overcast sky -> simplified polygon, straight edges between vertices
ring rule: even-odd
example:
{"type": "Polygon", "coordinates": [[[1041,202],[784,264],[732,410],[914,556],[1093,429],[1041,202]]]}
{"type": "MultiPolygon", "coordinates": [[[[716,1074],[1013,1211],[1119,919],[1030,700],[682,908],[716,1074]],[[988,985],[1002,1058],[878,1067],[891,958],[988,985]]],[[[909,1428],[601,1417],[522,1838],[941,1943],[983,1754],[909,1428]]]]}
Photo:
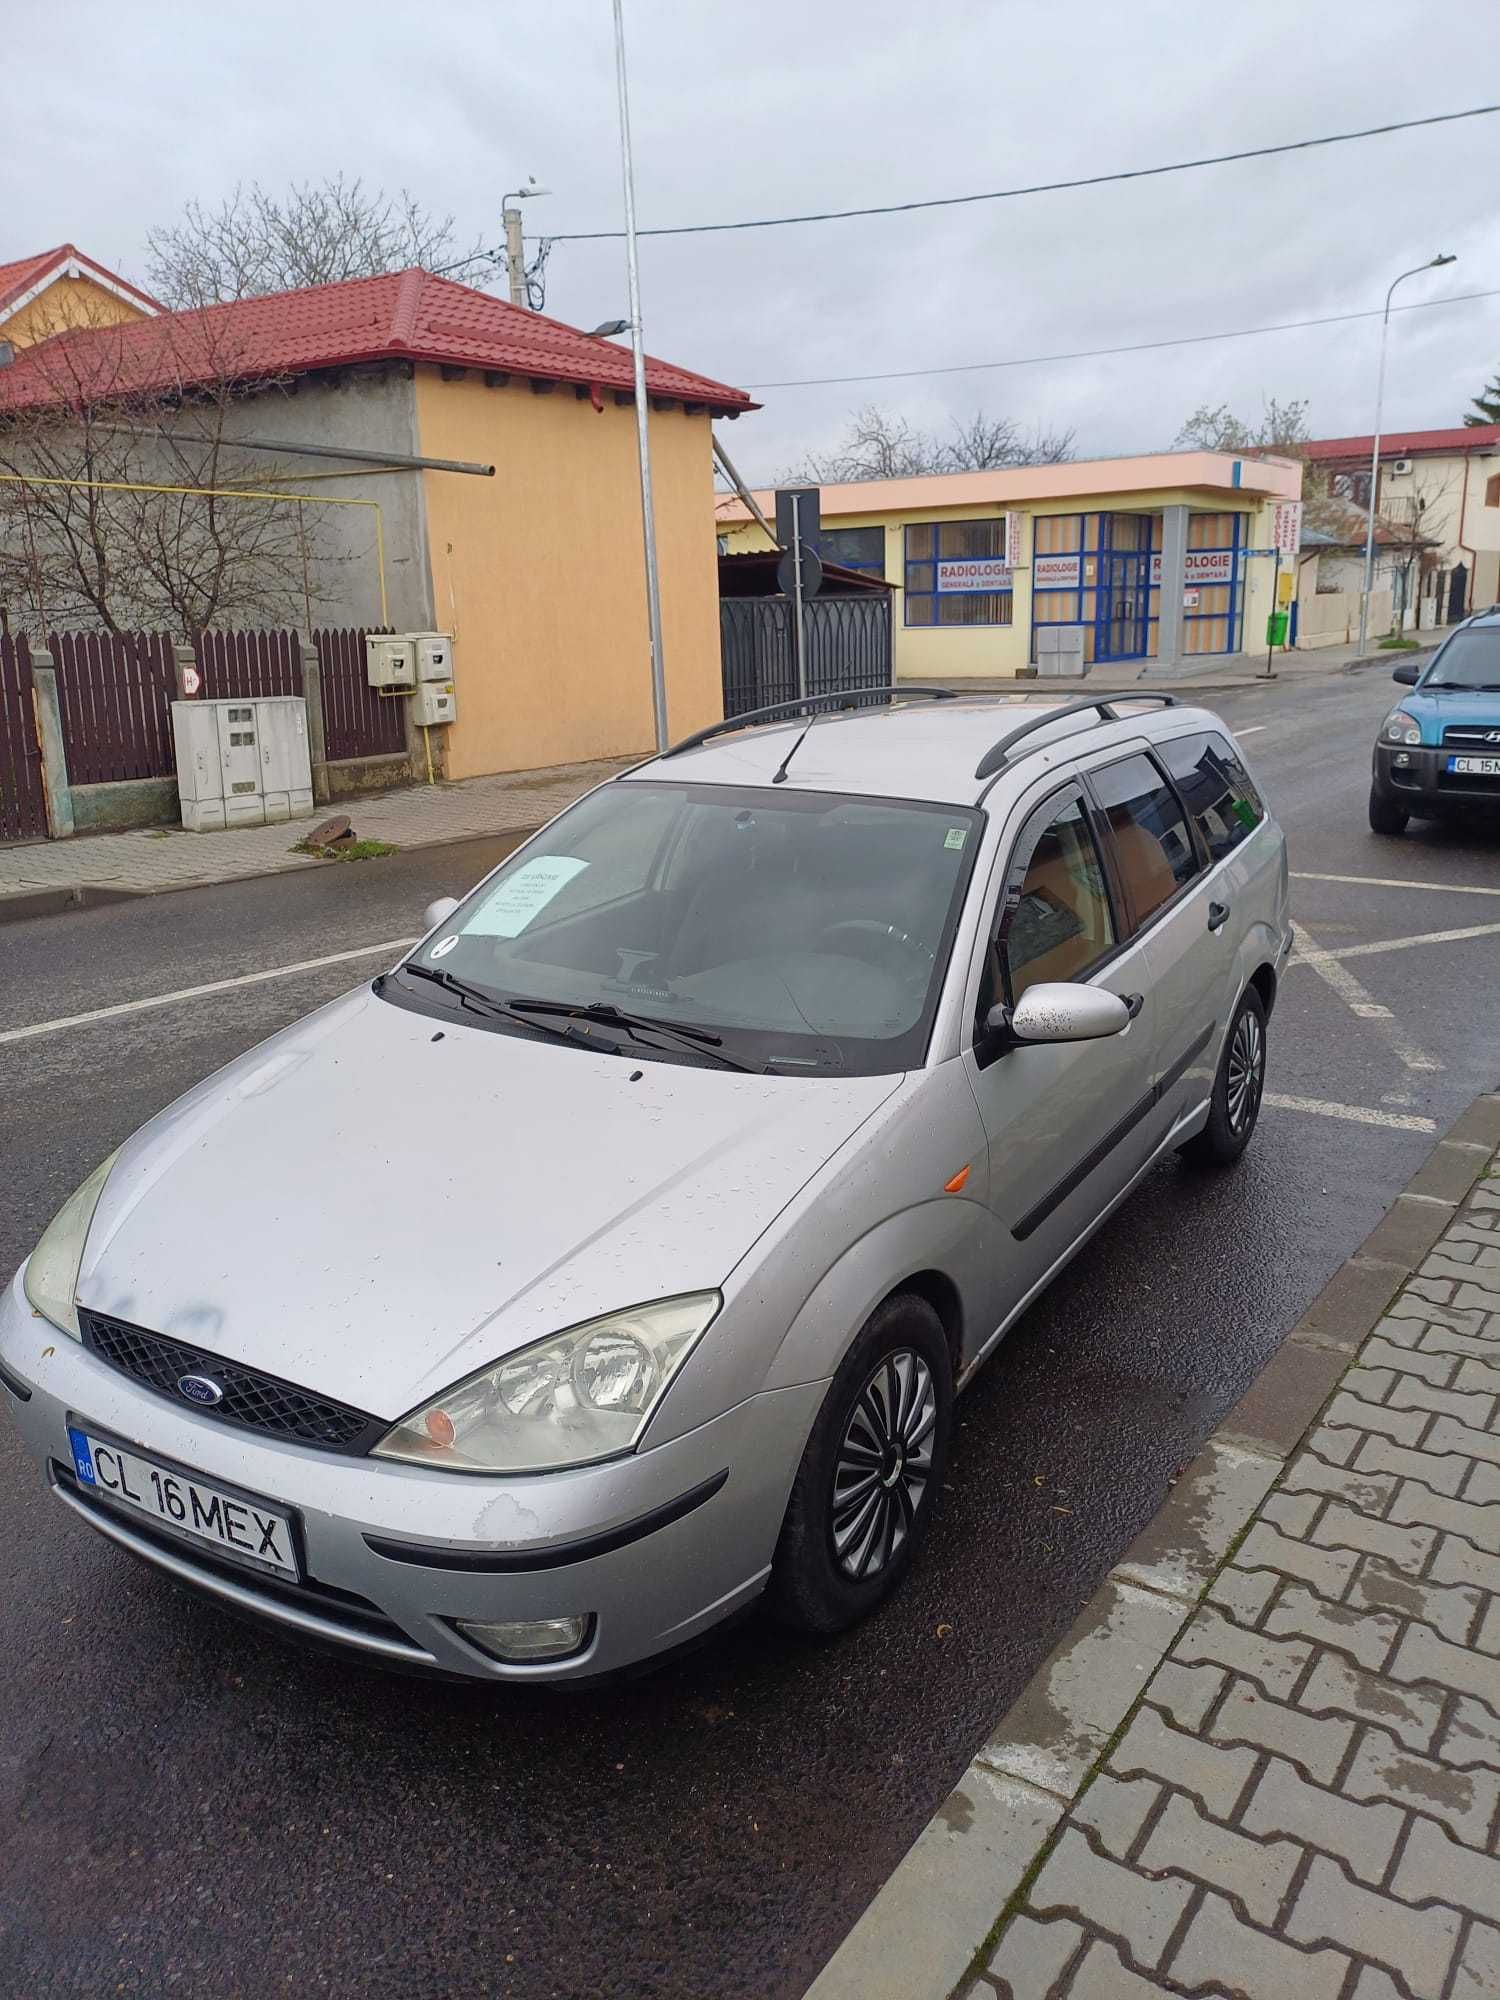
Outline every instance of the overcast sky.
{"type": "MultiPolygon", "coordinates": [[[[1500,4],[1454,0],[1430,15],[1401,0],[1255,0],[1243,7],[957,0],[731,4],[719,0],[627,0],[640,226],[902,201],[1134,167],[1482,104],[1500,95],[1500,4]]],[[[1500,116],[1289,156],[1108,187],[942,211],[642,244],[643,313],[652,352],[749,388],[790,378],[948,367],[1377,308],[1392,276],[1444,249],[1461,261],[1401,288],[1404,300],[1500,289],[1500,116]]],[[[498,239],[501,195],[531,174],[556,191],[527,209],[536,232],[619,227],[621,209],[610,14],[606,0],[424,0],[328,0],[227,9],[139,0],[52,0],[14,8],[6,31],[7,113],[0,261],[68,239],[129,276],[146,277],[146,229],[257,176],[269,185],[344,171],[454,213],[461,241],[498,239]]],[[[766,408],[724,430],[745,474],[762,481],[838,435],[852,407],[872,399],[927,427],[979,408],[1033,425],[1075,428],[1080,456],[1162,448],[1195,404],[1226,401],[1253,418],[1265,396],[1308,397],[1317,435],[1370,429],[1378,321],[1140,355],[760,394],[766,408]]],[[[1500,360],[1500,296],[1393,320],[1387,426],[1453,425],[1500,360]]],[[[558,244],[547,272],[547,311],[586,327],[627,310],[621,244],[558,244]]]]}

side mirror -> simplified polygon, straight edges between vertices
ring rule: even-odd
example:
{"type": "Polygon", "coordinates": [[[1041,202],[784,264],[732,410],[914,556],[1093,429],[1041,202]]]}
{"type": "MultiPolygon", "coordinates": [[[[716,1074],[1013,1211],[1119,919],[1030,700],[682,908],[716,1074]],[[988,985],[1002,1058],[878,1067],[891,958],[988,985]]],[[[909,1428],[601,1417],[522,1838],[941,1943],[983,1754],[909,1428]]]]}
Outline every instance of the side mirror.
{"type": "Polygon", "coordinates": [[[1418,683],[1420,676],[1420,669],[1413,663],[1403,663],[1395,668],[1392,675],[1393,681],[1397,684],[1405,686],[1414,686],[1418,683]]]}
{"type": "Polygon", "coordinates": [[[449,896],[437,898],[427,906],[423,915],[424,926],[428,930],[435,928],[444,922],[459,906],[459,899],[449,896]]]}
{"type": "Polygon", "coordinates": [[[1013,1012],[1000,1005],[991,1009],[985,1026],[1019,1044],[1063,1043],[1107,1038],[1124,1030],[1137,1010],[1119,996],[1089,985],[1041,982],[1027,990],[1013,1012]]]}

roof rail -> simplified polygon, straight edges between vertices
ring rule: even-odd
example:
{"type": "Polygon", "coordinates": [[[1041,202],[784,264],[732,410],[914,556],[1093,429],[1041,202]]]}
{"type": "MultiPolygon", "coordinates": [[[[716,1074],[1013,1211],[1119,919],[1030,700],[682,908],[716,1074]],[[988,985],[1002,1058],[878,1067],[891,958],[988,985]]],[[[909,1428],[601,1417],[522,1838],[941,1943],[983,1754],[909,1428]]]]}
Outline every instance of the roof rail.
{"type": "Polygon", "coordinates": [[[859,707],[868,697],[887,696],[940,700],[957,699],[957,690],[937,686],[903,683],[842,690],[827,694],[803,697],[745,712],[706,727],[674,743],[659,753],[660,758],[669,758],[696,747],[722,734],[774,720],[783,720],[831,706],[859,707]]]}
{"type": "Polygon", "coordinates": [[[974,772],[976,780],[988,779],[1002,771],[1011,760],[1011,752],[1015,745],[1029,735],[1069,716],[1096,711],[1100,720],[1107,722],[1119,720],[1112,703],[1124,701],[1151,701],[1166,706],[1177,705],[1174,697],[1164,693],[1143,692],[1112,695],[1107,698],[1079,699],[1049,711],[1039,713],[1010,729],[996,741],[980,760],[974,772]]]}

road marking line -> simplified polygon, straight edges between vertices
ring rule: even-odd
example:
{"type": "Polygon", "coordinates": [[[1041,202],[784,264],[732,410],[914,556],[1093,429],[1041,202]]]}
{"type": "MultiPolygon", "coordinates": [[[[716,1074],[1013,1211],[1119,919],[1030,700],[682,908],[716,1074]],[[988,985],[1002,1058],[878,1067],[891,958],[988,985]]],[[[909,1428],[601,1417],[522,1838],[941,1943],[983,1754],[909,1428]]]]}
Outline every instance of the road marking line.
{"type": "Polygon", "coordinates": [[[1398,1114],[1334,1102],[1266,1092],[1263,1097],[1263,1104],[1274,1109],[1305,1113],[1346,1121],[1404,1131],[1434,1134],[1438,1128],[1434,1120],[1413,1114],[1398,1114]]]}
{"type": "Polygon", "coordinates": [[[1405,1035],[1388,1008],[1377,1002],[1358,980],[1337,958],[1323,953],[1309,933],[1294,921],[1292,927],[1301,961],[1308,964],[1357,1017],[1382,1023],[1384,1036],[1400,1062],[1408,1071],[1429,1072],[1440,1070],[1444,1065],[1427,1055],[1405,1035]]]}
{"type": "Polygon", "coordinates": [[[1458,885],[1397,878],[1372,878],[1360,875],[1337,874],[1308,871],[1291,871],[1291,879],[1331,883],[1432,891],[1448,894],[1461,894],[1500,897],[1500,888],[1469,885],[1458,885]]]}
{"type": "Polygon", "coordinates": [[[1262,733],[1271,725],[1258,725],[1241,729],[1235,732],[1237,736],[1242,738],[1254,733],[1262,733]]]}
{"type": "Polygon", "coordinates": [[[1317,948],[1309,952],[1298,952],[1289,962],[1289,967],[1304,963],[1317,967],[1323,963],[1405,950],[1423,945],[1462,941],[1500,934],[1500,923],[1468,927],[1331,949],[1317,948]]]}
{"type": "Polygon", "coordinates": [[[406,937],[326,955],[321,957],[116,1004],[75,1015],[0,1031],[0,1045],[84,1026],[243,987],[292,976],[375,955],[397,954],[418,940],[406,937]]]}

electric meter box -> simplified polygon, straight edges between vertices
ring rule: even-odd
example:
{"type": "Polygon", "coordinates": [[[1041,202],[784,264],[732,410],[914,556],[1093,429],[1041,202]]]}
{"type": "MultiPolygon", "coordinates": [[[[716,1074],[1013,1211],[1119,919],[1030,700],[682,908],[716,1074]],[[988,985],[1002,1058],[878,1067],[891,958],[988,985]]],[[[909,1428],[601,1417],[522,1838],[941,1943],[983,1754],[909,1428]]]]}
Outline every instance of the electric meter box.
{"type": "Polygon", "coordinates": [[[171,704],[182,825],[195,831],[271,823],[312,815],[313,801],[305,702],[299,696],[224,700],[178,700],[171,704]]]}
{"type": "Polygon", "coordinates": [[[414,722],[420,726],[431,726],[453,722],[456,715],[456,703],[453,683],[424,680],[418,683],[413,696],[412,713],[414,722]]]}
{"type": "Polygon", "coordinates": [[[454,676],[451,638],[444,634],[414,635],[416,654],[416,678],[418,682],[452,682],[454,676]]]}
{"type": "Polygon", "coordinates": [[[373,688],[412,688],[416,682],[416,644],[410,636],[368,635],[366,639],[367,683],[373,688]]]}

